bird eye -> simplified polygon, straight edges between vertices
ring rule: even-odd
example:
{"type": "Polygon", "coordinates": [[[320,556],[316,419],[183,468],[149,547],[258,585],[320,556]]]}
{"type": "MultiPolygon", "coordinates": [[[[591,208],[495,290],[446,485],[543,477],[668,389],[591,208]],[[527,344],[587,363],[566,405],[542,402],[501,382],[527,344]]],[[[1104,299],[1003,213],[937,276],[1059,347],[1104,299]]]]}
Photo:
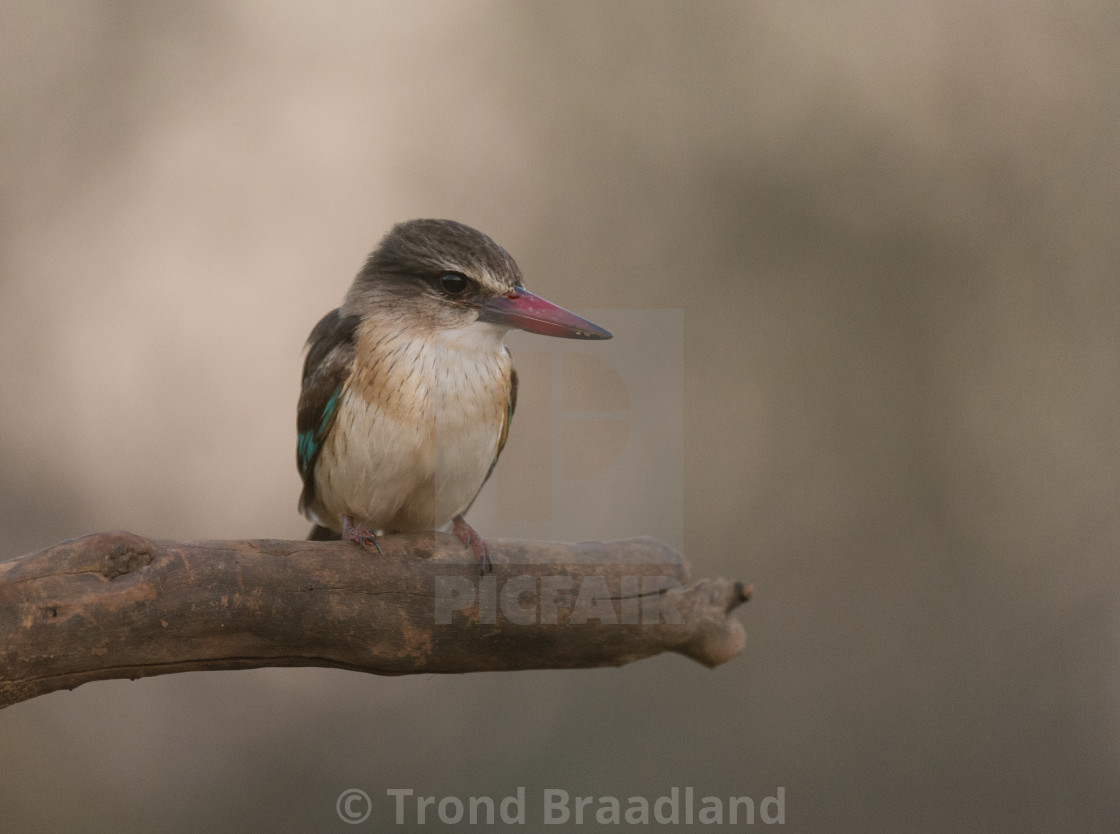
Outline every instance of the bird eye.
{"type": "Polygon", "coordinates": [[[439,285],[442,291],[449,295],[460,295],[468,288],[468,281],[465,276],[457,273],[448,273],[443,275],[439,279],[439,285]]]}

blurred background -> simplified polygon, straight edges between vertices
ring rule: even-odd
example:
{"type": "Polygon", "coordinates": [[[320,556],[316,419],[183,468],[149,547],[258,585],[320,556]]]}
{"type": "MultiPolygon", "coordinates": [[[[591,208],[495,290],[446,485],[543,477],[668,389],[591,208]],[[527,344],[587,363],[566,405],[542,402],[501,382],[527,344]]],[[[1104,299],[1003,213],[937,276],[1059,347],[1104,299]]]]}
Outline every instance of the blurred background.
{"type": "Polygon", "coordinates": [[[302,537],[294,429],[303,341],[392,223],[416,216],[453,217],[488,232],[518,259],[531,289],[616,331],[616,339],[569,362],[541,340],[518,339],[514,354],[538,402],[517,417],[507,454],[473,521],[488,535],[574,539],[655,533],[685,552],[696,574],[752,581],[757,595],[740,613],[750,640],[743,656],[713,672],[673,655],[608,670],[388,678],[319,669],[200,673],[88,685],[0,710],[0,817],[4,831],[353,831],[335,816],[339,793],[357,787],[374,798],[367,831],[392,827],[388,787],[462,797],[561,788],[575,794],[658,797],[675,785],[722,797],[785,794],[785,828],[799,831],[1120,830],[1120,754],[1120,274],[1120,21],[1112,3],[447,2],[2,2],[0,28],[0,560],[85,533],[119,528],[161,538],[302,537]],[[544,444],[550,451],[547,485],[559,497],[532,518],[502,512],[503,495],[547,488],[525,465],[544,444]],[[571,461],[588,447],[613,449],[609,477],[571,461]],[[600,427],[563,433],[556,417],[566,411],[600,427]],[[545,379],[601,380],[559,396],[545,379]]]}

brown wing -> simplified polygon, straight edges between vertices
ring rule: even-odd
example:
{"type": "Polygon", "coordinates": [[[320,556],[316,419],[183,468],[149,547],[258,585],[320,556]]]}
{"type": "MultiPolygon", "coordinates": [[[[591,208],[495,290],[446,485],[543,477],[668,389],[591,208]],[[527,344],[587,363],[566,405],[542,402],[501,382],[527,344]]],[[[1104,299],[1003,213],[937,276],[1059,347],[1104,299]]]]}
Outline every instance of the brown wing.
{"type": "Polygon", "coordinates": [[[507,441],[510,426],[517,402],[518,378],[516,370],[511,367],[509,402],[500,432],[497,451],[485,477],[475,496],[460,515],[465,515],[473,504],[482,488],[489,479],[492,474],[503,449],[507,441]]]}
{"type": "Polygon", "coordinates": [[[497,452],[486,477],[488,479],[505,445],[508,438],[509,429],[516,406],[518,389],[518,376],[516,370],[511,367],[510,388],[510,395],[508,407],[500,434],[497,452]]]}
{"type": "Polygon", "coordinates": [[[314,471],[320,452],[334,424],[337,409],[353,364],[355,334],[360,316],[341,316],[337,308],[324,316],[312,331],[308,340],[308,351],[303,370],[302,386],[297,415],[297,465],[304,484],[299,506],[302,513],[314,500],[314,471]]]}

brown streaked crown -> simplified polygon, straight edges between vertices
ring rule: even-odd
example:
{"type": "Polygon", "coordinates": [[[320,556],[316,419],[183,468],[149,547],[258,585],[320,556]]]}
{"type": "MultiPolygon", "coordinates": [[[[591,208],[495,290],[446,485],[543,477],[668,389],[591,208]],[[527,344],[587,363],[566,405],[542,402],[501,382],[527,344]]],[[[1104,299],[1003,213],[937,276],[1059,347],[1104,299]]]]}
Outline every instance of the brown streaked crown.
{"type": "Polygon", "coordinates": [[[449,272],[461,273],[477,282],[482,289],[498,294],[522,283],[520,268],[509,253],[485,234],[456,221],[439,219],[416,219],[395,225],[368,258],[358,280],[392,276],[430,277],[449,272]]]}

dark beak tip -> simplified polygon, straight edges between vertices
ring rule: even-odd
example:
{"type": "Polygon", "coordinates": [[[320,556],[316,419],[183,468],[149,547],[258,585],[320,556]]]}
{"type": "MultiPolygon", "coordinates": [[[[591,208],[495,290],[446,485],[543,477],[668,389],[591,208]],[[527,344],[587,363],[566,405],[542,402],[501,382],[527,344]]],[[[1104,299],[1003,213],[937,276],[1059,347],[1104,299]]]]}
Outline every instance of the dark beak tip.
{"type": "Polygon", "coordinates": [[[575,328],[568,333],[554,335],[562,335],[572,339],[602,341],[608,340],[613,338],[613,334],[606,330],[591,322],[585,322],[595,329],[583,328],[575,328]]]}
{"type": "Polygon", "coordinates": [[[568,338],[582,340],[608,340],[614,338],[612,333],[590,322],[586,322],[595,330],[582,328],[574,329],[567,333],[563,334],[555,334],[565,336],[568,338]]]}

